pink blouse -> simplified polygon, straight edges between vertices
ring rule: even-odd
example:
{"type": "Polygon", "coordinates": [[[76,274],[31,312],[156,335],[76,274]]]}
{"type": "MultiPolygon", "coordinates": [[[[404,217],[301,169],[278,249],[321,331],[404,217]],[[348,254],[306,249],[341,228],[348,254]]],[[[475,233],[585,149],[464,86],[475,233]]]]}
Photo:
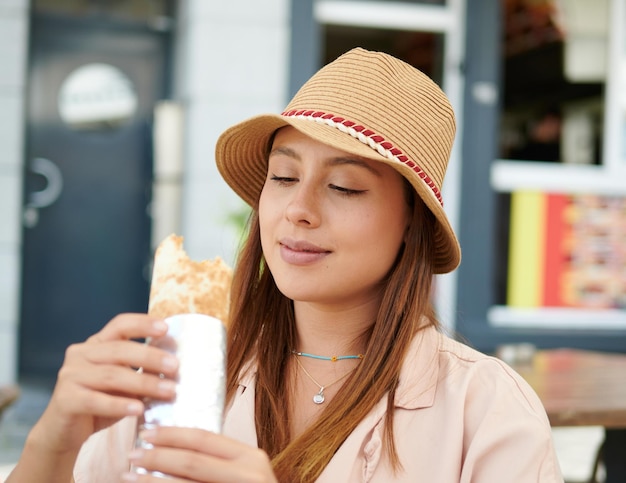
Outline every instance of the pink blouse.
{"type": "MultiPolygon", "coordinates": [[[[387,403],[385,398],[379,402],[342,445],[318,479],[318,483],[343,482],[377,482],[498,483],[502,481],[513,483],[563,483],[553,443],[551,430],[543,407],[537,396],[524,380],[502,361],[482,354],[438,332],[433,327],[422,331],[415,337],[402,368],[395,400],[394,425],[395,445],[403,468],[395,474],[383,450],[383,426],[387,403]]],[[[133,443],[135,423],[134,418],[128,418],[109,429],[93,435],[84,445],[75,468],[75,483],[105,483],[128,468],[127,455],[133,443]]],[[[250,371],[241,381],[239,391],[225,414],[223,434],[256,447],[257,443],[254,421],[254,372],[250,371]]]]}

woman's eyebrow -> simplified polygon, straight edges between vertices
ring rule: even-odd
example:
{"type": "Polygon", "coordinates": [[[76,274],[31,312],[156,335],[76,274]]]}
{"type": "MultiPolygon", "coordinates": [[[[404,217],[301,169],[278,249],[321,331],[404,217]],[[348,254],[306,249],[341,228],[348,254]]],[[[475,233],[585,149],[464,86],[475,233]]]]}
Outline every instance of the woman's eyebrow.
{"type": "MultiPolygon", "coordinates": [[[[363,168],[380,178],[381,173],[372,165],[364,160],[356,157],[342,156],[336,156],[328,159],[325,164],[331,166],[351,165],[363,168]]],[[[284,155],[296,160],[301,161],[301,156],[297,151],[287,146],[277,146],[271,150],[269,156],[278,155],[284,155]]]]}
{"type": "Polygon", "coordinates": [[[381,173],[374,167],[369,163],[361,159],[352,157],[343,157],[335,157],[328,160],[327,164],[331,166],[346,165],[352,165],[364,168],[373,174],[379,177],[381,176],[381,173]]]}
{"type": "Polygon", "coordinates": [[[286,146],[279,146],[274,148],[270,151],[270,152],[269,156],[281,154],[295,159],[300,160],[301,159],[299,154],[294,150],[286,146]]]}

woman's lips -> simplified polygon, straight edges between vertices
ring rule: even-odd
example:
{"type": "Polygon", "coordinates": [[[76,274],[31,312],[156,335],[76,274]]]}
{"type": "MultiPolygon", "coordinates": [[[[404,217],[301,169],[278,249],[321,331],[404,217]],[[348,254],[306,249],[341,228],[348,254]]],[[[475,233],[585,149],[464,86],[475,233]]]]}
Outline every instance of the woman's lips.
{"type": "Polygon", "coordinates": [[[280,241],[280,251],[282,259],[287,263],[298,265],[305,265],[314,263],[320,260],[331,252],[318,246],[305,241],[300,241],[285,239],[280,241]]]}

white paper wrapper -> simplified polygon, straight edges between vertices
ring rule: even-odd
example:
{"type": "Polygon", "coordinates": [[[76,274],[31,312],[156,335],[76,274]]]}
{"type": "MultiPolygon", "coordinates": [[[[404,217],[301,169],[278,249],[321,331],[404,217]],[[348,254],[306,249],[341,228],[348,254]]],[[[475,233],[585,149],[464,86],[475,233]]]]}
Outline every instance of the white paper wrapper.
{"type": "MultiPolygon", "coordinates": [[[[157,339],[148,339],[145,343],[161,348],[178,357],[180,364],[178,374],[175,400],[171,402],[152,400],[145,400],[146,409],[139,423],[138,431],[159,426],[170,426],[200,428],[217,433],[221,433],[225,393],[225,381],[226,333],[224,325],[219,319],[199,314],[184,314],[165,318],[169,328],[166,335],[157,339]]],[[[150,448],[150,444],[137,437],[136,447],[150,448]]],[[[133,468],[137,473],[147,473],[141,468],[133,468]]]]}

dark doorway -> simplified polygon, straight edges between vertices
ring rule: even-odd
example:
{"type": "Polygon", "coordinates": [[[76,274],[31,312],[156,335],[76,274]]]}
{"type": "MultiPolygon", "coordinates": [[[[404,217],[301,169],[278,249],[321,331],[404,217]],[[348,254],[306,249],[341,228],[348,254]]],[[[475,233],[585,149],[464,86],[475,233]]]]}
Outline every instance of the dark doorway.
{"type": "Polygon", "coordinates": [[[24,198],[23,269],[19,359],[20,377],[54,381],[67,345],[82,340],[98,330],[114,315],[121,312],[146,310],[149,286],[150,240],[149,206],[152,171],[151,142],[151,118],[155,102],[165,96],[165,77],[168,34],[137,22],[100,18],[33,14],[31,29],[24,198]]]}

